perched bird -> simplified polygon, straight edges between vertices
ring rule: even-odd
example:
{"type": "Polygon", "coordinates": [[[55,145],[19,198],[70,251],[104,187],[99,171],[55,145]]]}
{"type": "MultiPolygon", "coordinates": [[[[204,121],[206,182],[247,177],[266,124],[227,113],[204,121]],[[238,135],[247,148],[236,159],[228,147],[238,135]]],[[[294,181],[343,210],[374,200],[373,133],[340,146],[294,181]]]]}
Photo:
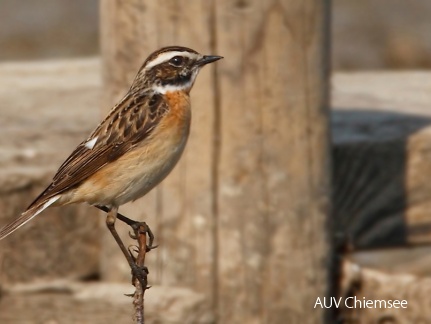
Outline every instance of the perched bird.
{"type": "Polygon", "coordinates": [[[122,100],[116,105],[85,141],[78,146],[59,168],[51,183],[30,205],[22,214],[0,230],[0,239],[4,238],[39,214],[48,207],[65,205],[84,202],[96,206],[108,212],[106,223],[119,244],[119,239],[114,226],[119,206],[144,196],[167,176],[179,160],[188,139],[191,119],[191,110],[189,93],[201,68],[207,64],[220,60],[222,56],[203,55],[189,48],[174,46],[162,48],[149,56],[139,70],[129,90],[122,100]]]}

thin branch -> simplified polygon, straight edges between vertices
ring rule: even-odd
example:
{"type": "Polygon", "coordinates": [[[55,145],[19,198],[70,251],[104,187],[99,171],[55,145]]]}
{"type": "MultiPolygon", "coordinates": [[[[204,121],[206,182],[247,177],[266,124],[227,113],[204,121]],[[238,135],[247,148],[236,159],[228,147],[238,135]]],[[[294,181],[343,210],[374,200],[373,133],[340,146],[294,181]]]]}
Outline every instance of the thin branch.
{"type": "Polygon", "coordinates": [[[148,271],[145,265],[145,260],[146,252],[151,251],[152,238],[151,236],[152,234],[147,224],[143,222],[134,228],[135,236],[138,243],[137,250],[138,253],[135,262],[138,268],[142,269],[143,277],[140,281],[139,278],[133,278],[133,283],[135,287],[135,292],[133,298],[133,304],[135,311],[134,315],[135,323],[140,324],[145,324],[144,309],[144,296],[145,292],[149,287],[147,284],[147,277],[148,271]],[[151,235],[150,236],[150,247],[147,246],[147,234],[151,235]]]}
{"type": "MultiPolygon", "coordinates": [[[[157,245],[153,246],[154,240],[154,236],[149,226],[144,222],[135,221],[117,212],[117,218],[132,227],[134,234],[128,234],[139,243],[134,249],[129,247],[129,252],[133,259],[137,269],[132,266],[132,283],[135,287],[135,292],[133,295],[133,305],[135,310],[134,315],[135,322],[138,324],[145,324],[144,311],[144,295],[146,290],[150,288],[147,281],[148,271],[147,267],[145,265],[145,259],[146,253],[157,247],[157,245]],[[138,253],[136,257],[133,256],[134,253],[138,253]],[[147,242],[147,234],[148,236],[148,245],[147,242]]],[[[109,213],[111,209],[106,206],[100,205],[96,205],[95,207],[105,212],[109,213]]]]}

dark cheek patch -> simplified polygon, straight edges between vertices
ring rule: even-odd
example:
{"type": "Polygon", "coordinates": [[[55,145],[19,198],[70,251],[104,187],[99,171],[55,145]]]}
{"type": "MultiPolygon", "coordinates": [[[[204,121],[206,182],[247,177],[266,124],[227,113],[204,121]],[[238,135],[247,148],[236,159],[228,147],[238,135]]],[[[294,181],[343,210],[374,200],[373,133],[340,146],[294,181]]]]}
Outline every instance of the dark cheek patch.
{"type": "Polygon", "coordinates": [[[191,80],[192,75],[192,71],[189,66],[178,68],[172,66],[167,62],[161,65],[154,68],[154,71],[149,71],[149,78],[154,80],[162,86],[171,85],[179,85],[187,83],[191,80]],[[151,77],[152,74],[155,77],[151,77]]]}
{"type": "Polygon", "coordinates": [[[171,85],[179,85],[188,83],[191,79],[192,74],[190,72],[189,74],[183,75],[176,75],[176,76],[172,78],[161,80],[161,84],[162,86],[171,85]]]}

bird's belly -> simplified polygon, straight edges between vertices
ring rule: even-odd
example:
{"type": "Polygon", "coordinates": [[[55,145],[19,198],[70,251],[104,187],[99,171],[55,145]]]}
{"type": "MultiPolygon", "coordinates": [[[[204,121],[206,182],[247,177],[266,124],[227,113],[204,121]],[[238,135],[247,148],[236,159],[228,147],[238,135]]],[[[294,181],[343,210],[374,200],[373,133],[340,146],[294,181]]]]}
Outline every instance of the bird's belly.
{"type": "Polygon", "coordinates": [[[140,147],[136,148],[100,170],[80,186],[75,193],[74,197],[80,197],[80,202],[84,201],[91,204],[112,205],[118,206],[137,199],[143,196],[163,180],[171,171],[177,163],[183,152],[186,144],[188,132],[179,136],[163,136],[152,142],[151,147],[147,144],[140,147]]]}
{"type": "Polygon", "coordinates": [[[114,200],[116,205],[121,205],[139,198],[146,194],[163,180],[173,169],[179,160],[184,149],[184,145],[183,145],[174,149],[170,152],[166,152],[164,157],[159,161],[154,161],[154,163],[148,163],[137,164],[133,170],[130,170],[129,176],[122,189],[114,200]]]}

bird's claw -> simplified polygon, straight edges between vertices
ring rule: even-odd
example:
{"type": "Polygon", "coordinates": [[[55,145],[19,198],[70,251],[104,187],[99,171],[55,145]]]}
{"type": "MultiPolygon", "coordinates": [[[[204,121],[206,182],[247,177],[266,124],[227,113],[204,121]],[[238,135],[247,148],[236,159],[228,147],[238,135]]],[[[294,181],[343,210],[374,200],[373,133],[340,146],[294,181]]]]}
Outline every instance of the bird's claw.
{"type": "Polygon", "coordinates": [[[129,236],[134,240],[138,239],[139,235],[143,234],[147,234],[149,239],[149,243],[146,247],[146,252],[148,252],[158,247],[158,245],[153,245],[154,241],[154,235],[150,228],[146,222],[141,222],[135,221],[131,226],[133,230],[133,233],[129,232],[129,236]]]}
{"type": "Polygon", "coordinates": [[[148,252],[152,250],[157,248],[159,246],[157,245],[146,245],[146,252],[148,252]]]}

